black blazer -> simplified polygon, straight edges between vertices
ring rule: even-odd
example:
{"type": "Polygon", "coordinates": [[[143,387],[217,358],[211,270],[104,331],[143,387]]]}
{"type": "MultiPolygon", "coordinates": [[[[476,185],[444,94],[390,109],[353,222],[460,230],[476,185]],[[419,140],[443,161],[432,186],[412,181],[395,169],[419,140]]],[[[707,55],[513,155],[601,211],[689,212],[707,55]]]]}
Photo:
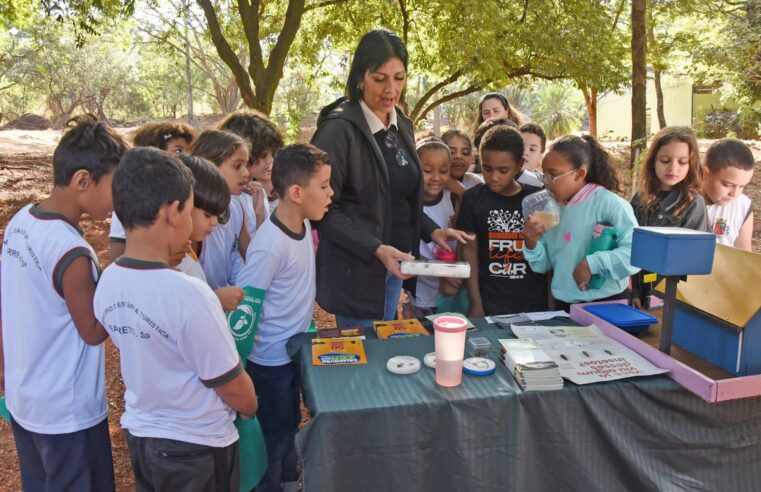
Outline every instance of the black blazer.
{"type": "MultiPolygon", "coordinates": [[[[321,110],[312,144],[329,153],[332,161],[331,186],[334,192],[333,201],[324,218],[315,224],[321,236],[317,254],[317,300],[321,307],[330,313],[350,317],[369,319],[381,319],[384,313],[386,268],[374,255],[379,245],[389,243],[391,232],[391,195],[387,165],[374,137],[371,133],[359,103],[342,98],[321,110]]],[[[411,164],[417,166],[419,179],[412,206],[420,212],[412,216],[412,229],[416,234],[412,253],[417,257],[419,248],[418,237],[430,242],[430,234],[438,225],[422,213],[423,203],[422,172],[415,148],[412,122],[397,108],[397,121],[401,142],[411,159],[411,164]]],[[[414,278],[405,283],[405,287],[414,291],[414,278]]]]}

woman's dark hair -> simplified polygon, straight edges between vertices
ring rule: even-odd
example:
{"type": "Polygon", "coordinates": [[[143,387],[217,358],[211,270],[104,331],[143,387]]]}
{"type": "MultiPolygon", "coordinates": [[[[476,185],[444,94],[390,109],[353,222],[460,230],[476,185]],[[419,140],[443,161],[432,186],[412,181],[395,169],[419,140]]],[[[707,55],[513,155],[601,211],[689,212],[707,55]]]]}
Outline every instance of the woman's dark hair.
{"type": "Polygon", "coordinates": [[[398,57],[402,62],[406,71],[408,66],[408,53],[404,43],[395,33],[385,28],[370,30],[361,39],[354,53],[345,89],[345,95],[352,101],[360,101],[362,94],[359,83],[368,71],[373,71],[394,57],[398,57]]]}
{"type": "Polygon", "coordinates": [[[551,144],[549,152],[556,152],[562,155],[570,161],[576,169],[586,165],[588,170],[585,180],[589,183],[597,184],[616,193],[621,193],[621,183],[616,170],[611,164],[608,152],[589,133],[582,136],[568,135],[560,137],[551,144]]]}
{"type": "Polygon", "coordinates": [[[192,173],[195,180],[193,189],[194,197],[194,208],[198,208],[210,214],[222,217],[226,216],[227,211],[230,200],[230,193],[227,185],[218,168],[206,159],[196,156],[182,154],[177,156],[192,173]]]}
{"type": "Polygon", "coordinates": [[[232,132],[212,129],[203,131],[192,145],[190,150],[191,154],[202,157],[210,161],[218,167],[241,147],[249,148],[248,143],[241,137],[232,132]]]}
{"type": "Polygon", "coordinates": [[[232,132],[242,137],[247,140],[250,146],[250,161],[252,162],[261,157],[267,151],[271,151],[274,156],[284,145],[283,137],[277,128],[267,116],[259,112],[252,110],[244,110],[232,113],[220,124],[219,129],[232,132]]]}
{"type": "Polygon", "coordinates": [[[522,113],[512,106],[510,104],[508,100],[503,94],[496,92],[492,92],[483,96],[479,102],[474,125],[474,135],[476,131],[484,121],[482,114],[483,105],[486,100],[493,99],[498,100],[507,112],[507,119],[513,122],[517,127],[527,122],[527,118],[522,113]]]}
{"type": "Polygon", "coordinates": [[[183,124],[167,122],[151,122],[143,125],[136,129],[132,137],[133,144],[137,147],[154,147],[162,150],[166,150],[167,143],[171,140],[178,138],[184,139],[190,146],[198,133],[193,128],[187,125],[183,124]]]}
{"type": "Polygon", "coordinates": [[[700,194],[702,189],[702,171],[700,160],[698,143],[695,135],[689,127],[667,127],[660,130],[653,139],[647,154],[641,165],[641,177],[639,193],[641,205],[648,214],[652,211],[660,199],[659,192],[661,183],[655,171],[657,156],[659,150],[670,143],[679,142],[686,144],[689,150],[689,169],[685,178],[673,187],[680,190],[680,196],[674,206],[673,213],[675,217],[681,217],[682,212],[692,203],[696,196],[700,194]]]}

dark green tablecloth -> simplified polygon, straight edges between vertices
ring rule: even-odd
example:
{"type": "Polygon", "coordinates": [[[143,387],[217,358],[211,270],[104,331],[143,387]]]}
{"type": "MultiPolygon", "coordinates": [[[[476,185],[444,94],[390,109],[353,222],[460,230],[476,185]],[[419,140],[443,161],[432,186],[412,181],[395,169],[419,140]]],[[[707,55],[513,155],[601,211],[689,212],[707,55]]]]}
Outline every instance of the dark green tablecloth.
{"type": "MultiPolygon", "coordinates": [[[[563,391],[524,393],[500,362],[494,375],[483,377],[464,376],[462,385],[452,390],[436,386],[433,371],[425,366],[413,376],[396,376],[384,369],[388,357],[407,354],[420,358],[433,350],[434,337],[393,340],[367,339],[365,345],[369,363],[361,366],[313,367],[308,336],[299,336],[288,344],[294,359],[300,361],[305,402],[313,418],[297,435],[296,441],[303,468],[304,491],[445,491],[658,490],[761,491],[761,398],[710,404],[687,392],[665,375],[583,386],[567,383],[563,391]]],[[[497,338],[511,338],[510,332],[476,319],[479,330],[468,336],[484,336],[492,340],[492,357],[498,361],[497,338]]]]}

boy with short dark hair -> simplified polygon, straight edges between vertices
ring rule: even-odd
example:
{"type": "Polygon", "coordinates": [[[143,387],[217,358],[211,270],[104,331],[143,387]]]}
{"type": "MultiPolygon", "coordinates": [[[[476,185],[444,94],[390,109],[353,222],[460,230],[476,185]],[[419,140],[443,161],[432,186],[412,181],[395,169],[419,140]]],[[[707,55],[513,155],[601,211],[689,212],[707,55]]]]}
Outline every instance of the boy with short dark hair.
{"type": "Polygon", "coordinates": [[[111,184],[114,171],[127,146],[120,136],[89,114],[71,120],[54,153],[53,160],[54,186],[49,196],[39,203],[25,206],[8,222],[3,243],[2,282],[2,316],[6,401],[10,412],[24,490],[114,490],[114,480],[104,381],[104,341],[108,335],[95,316],[92,303],[100,268],[94,251],[77,225],[85,212],[98,221],[105,219],[112,210],[111,184]]]}
{"type": "Polygon", "coordinates": [[[755,164],[752,152],[741,140],[726,138],[715,141],[706,152],[704,172],[703,193],[707,203],[708,219],[718,243],[752,251],[753,223],[753,209],[751,199],[741,192],[752,179],[755,164]]]}
{"type": "Polygon", "coordinates": [[[548,299],[546,277],[531,270],[523,254],[523,226],[525,219],[522,210],[522,199],[540,189],[518,182],[524,150],[524,144],[520,133],[515,129],[505,125],[495,125],[484,134],[480,148],[481,162],[485,184],[474,187],[464,194],[457,225],[458,229],[476,234],[477,240],[461,246],[461,256],[471,264],[471,277],[466,281],[470,302],[469,315],[477,317],[546,310],[548,299]]]}
{"type": "Polygon", "coordinates": [[[543,129],[539,125],[532,123],[527,123],[520,126],[519,130],[524,141],[524,151],[522,164],[524,172],[532,174],[541,181],[542,161],[542,156],[546,147],[546,135],[543,129]]]}
{"type": "Polygon", "coordinates": [[[299,406],[299,376],[297,366],[288,358],[285,345],[291,337],[307,330],[311,322],[316,291],[316,273],[310,222],[322,219],[329,206],[333,192],[330,186],[331,167],[328,154],[311,145],[292,145],[279,152],[275,160],[272,178],[274,186],[280,198],[280,204],[259,229],[248,251],[246,263],[238,278],[238,285],[242,287],[251,286],[267,291],[261,310],[257,337],[252,353],[247,362],[246,369],[257,386],[260,406],[258,414],[267,447],[269,463],[267,471],[255,490],[262,492],[294,488],[297,477],[294,435],[301,418],[299,406]]]}
{"type": "Polygon", "coordinates": [[[125,411],[120,421],[126,435],[137,491],[160,490],[187,490],[190,485],[196,490],[237,491],[239,487],[238,434],[233,423],[236,410],[249,419],[256,411],[257,405],[252,382],[244,371],[218,298],[204,282],[171,267],[168,263],[171,254],[183,249],[192,231],[193,177],[191,172],[176,156],[148,147],[127,151],[113,180],[114,207],[124,226],[127,235],[125,251],[103,274],[94,298],[95,312],[120,352],[122,376],[125,384],[125,411]]]}

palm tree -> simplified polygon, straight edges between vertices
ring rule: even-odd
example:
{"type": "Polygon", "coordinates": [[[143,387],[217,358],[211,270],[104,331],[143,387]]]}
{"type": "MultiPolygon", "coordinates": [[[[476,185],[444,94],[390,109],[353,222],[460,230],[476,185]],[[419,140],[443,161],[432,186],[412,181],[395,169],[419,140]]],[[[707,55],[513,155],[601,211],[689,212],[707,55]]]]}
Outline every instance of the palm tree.
{"type": "Polygon", "coordinates": [[[532,115],[533,121],[542,126],[549,139],[580,130],[584,109],[576,90],[568,84],[560,83],[549,83],[542,86],[538,94],[538,101],[535,106],[532,115]]]}

